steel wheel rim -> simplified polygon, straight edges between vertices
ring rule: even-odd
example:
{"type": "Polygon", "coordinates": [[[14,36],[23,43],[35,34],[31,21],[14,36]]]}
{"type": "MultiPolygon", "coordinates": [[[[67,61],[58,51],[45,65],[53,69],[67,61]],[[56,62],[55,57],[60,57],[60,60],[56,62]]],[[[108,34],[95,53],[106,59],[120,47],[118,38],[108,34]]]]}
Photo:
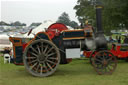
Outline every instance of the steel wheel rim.
{"type": "Polygon", "coordinates": [[[35,76],[42,77],[48,76],[52,74],[56,71],[56,67],[57,68],[60,61],[60,55],[59,51],[55,45],[51,42],[47,40],[42,39],[40,40],[36,40],[32,42],[32,43],[27,46],[24,52],[24,56],[23,58],[25,67],[27,71],[31,74],[35,76]]]}
{"type": "Polygon", "coordinates": [[[101,75],[106,74],[112,74],[115,70],[117,66],[117,59],[116,58],[111,52],[107,51],[101,51],[99,52],[95,55],[93,60],[92,63],[93,66],[97,73],[101,75]]]}

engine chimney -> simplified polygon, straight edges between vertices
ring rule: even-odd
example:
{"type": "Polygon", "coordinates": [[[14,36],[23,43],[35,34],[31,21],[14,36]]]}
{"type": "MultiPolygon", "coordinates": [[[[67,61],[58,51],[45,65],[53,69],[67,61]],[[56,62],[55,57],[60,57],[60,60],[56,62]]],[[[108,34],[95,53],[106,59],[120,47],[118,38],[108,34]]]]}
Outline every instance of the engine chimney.
{"type": "Polygon", "coordinates": [[[96,8],[96,14],[97,26],[97,31],[98,33],[102,33],[103,32],[102,25],[102,8],[104,8],[100,5],[97,5],[96,8]]]}
{"type": "Polygon", "coordinates": [[[102,7],[103,9],[102,5],[97,5],[96,8],[96,13],[97,27],[97,32],[95,38],[95,39],[97,50],[107,50],[107,41],[106,41],[103,31],[104,33],[102,26],[102,7]]]}

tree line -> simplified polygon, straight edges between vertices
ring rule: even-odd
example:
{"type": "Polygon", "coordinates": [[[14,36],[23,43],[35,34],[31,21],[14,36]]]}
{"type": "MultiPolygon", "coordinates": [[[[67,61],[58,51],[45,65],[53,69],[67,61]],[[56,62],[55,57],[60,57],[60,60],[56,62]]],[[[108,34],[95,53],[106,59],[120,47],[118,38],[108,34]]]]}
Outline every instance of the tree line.
{"type": "MultiPolygon", "coordinates": [[[[68,26],[71,26],[73,28],[77,28],[78,27],[78,23],[74,21],[71,21],[69,16],[68,13],[64,12],[58,17],[58,18],[56,22],[58,23],[62,23],[68,26]]],[[[11,22],[10,24],[3,21],[2,22],[1,20],[0,25],[13,26],[26,26],[26,24],[25,23],[21,23],[20,21],[11,22]]],[[[29,25],[31,26],[38,26],[42,23],[38,22],[34,22],[29,25]]]]}
{"type": "Polygon", "coordinates": [[[1,20],[0,25],[11,26],[26,26],[26,24],[24,23],[19,22],[21,21],[17,21],[9,23],[2,21],[1,20]]]}

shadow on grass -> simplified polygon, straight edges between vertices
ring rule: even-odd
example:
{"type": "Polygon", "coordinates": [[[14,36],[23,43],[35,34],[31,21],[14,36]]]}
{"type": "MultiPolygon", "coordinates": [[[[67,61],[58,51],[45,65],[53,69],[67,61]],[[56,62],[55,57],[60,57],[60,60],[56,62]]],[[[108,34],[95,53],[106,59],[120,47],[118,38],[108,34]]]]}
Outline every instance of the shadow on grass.
{"type": "MultiPolygon", "coordinates": [[[[64,76],[62,77],[67,76],[72,76],[85,75],[96,75],[98,74],[94,71],[93,67],[90,66],[92,65],[90,65],[86,67],[82,66],[84,67],[77,67],[73,66],[72,68],[72,66],[60,65],[59,68],[57,68],[56,72],[52,75],[48,77],[52,77],[57,76],[55,77],[60,76],[64,76]]],[[[25,68],[21,68],[23,69],[17,69],[17,71],[13,72],[16,74],[12,76],[15,77],[21,77],[19,78],[24,77],[35,77],[33,76],[28,72],[27,72],[25,68]]]]}
{"type": "MultiPolygon", "coordinates": [[[[54,77],[54,76],[58,77],[65,76],[71,76],[75,77],[75,76],[90,75],[98,75],[94,69],[90,64],[88,60],[73,60],[71,63],[62,65],[60,64],[56,71],[53,75],[49,76],[50,77],[54,77]]],[[[25,68],[24,66],[8,65],[10,64],[6,65],[2,68],[4,69],[6,69],[2,71],[3,74],[5,70],[6,72],[7,73],[2,75],[5,77],[8,77],[21,78],[31,77],[36,78],[30,74],[25,68]]],[[[122,63],[124,62],[119,62],[122,63]]]]}
{"type": "MultiPolygon", "coordinates": [[[[87,65],[90,64],[88,62],[84,62],[84,60],[77,60],[75,61],[74,61],[71,63],[63,65],[59,65],[59,66],[56,71],[53,75],[49,76],[49,77],[53,76],[51,77],[56,76],[70,76],[85,75],[97,75],[97,74],[91,65],[87,65]]],[[[16,66],[17,69],[14,70],[13,68],[11,74],[10,72],[11,76],[15,77],[19,78],[18,77],[22,78],[20,77],[34,77],[29,73],[28,73],[24,67],[25,66],[16,66]]]]}

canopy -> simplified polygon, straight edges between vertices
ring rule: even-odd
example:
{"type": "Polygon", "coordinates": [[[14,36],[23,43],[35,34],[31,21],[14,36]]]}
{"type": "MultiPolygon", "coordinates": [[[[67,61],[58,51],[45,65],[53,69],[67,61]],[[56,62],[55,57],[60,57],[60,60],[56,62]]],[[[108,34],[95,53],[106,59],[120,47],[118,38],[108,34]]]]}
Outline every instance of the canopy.
{"type": "Polygon", "coordinates": [[[49,20],[48,20],[46,21],[45,21],[40,25],[32,30],[32,33],[36,34],[37,33],[42,31],[46,31],[44,30],[46,29],[52,24],[56,22],[49,20]]]}
{"type": "Polygon", "coordinates": [[[9,36],[6,34],[0,34],[0,39],[9,39],[9,36]]]}

